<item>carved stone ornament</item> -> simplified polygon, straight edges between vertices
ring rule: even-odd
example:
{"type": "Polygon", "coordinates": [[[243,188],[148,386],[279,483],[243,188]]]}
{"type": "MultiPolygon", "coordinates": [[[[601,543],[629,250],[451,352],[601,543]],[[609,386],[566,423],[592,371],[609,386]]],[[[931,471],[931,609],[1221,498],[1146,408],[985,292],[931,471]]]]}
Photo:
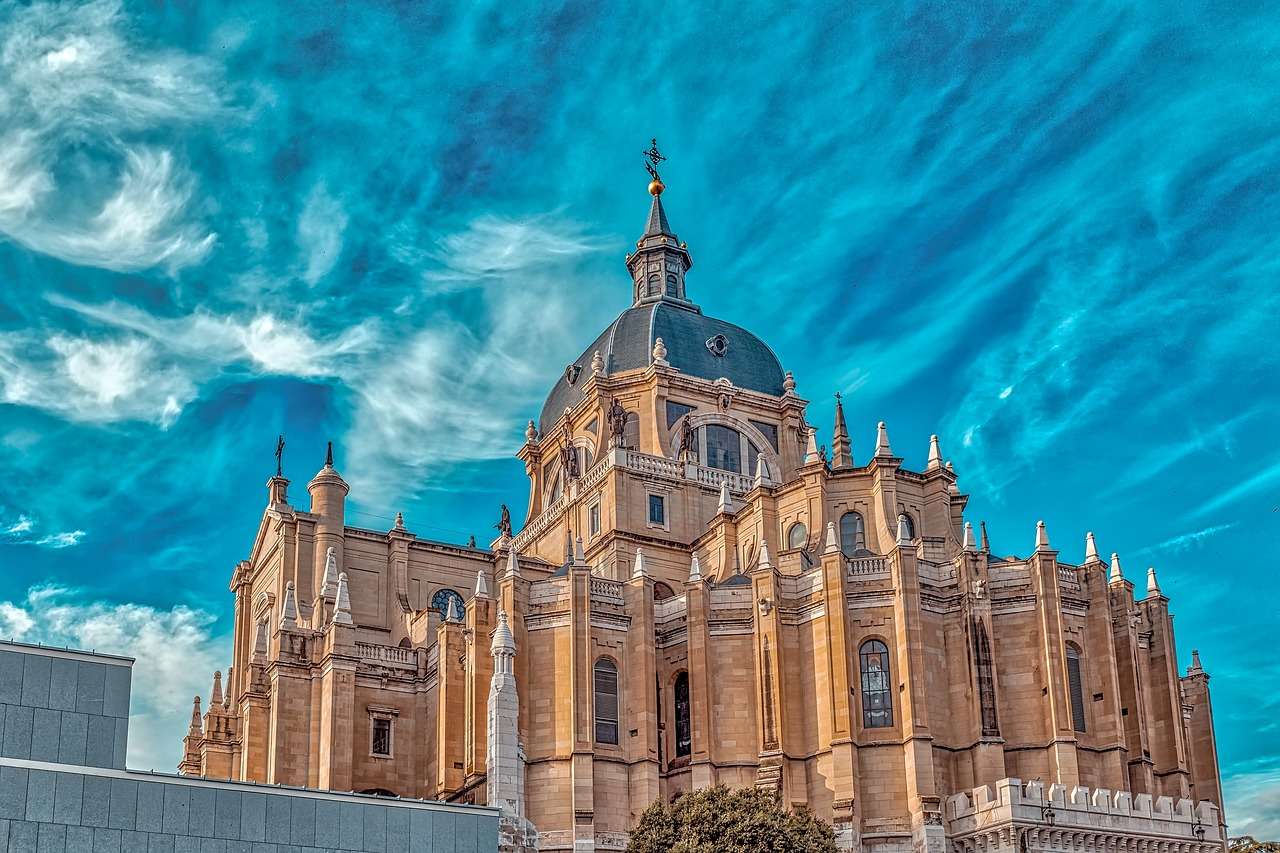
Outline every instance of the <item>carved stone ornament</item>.
{"type": "Polygon", "coordinates": [[[722,334],[717,334],[706,341],[706,346],[713,356],[720,357],[724,357],[728,351],[729,342],[726,336],[722,334]]]}

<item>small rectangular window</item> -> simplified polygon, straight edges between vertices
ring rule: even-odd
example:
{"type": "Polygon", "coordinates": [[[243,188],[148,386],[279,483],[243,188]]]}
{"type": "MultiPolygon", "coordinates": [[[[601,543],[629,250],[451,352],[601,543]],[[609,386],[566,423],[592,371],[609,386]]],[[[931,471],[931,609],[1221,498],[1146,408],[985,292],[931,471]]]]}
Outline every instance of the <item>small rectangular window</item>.
{"type": "Polygon", "coordinates": [[[589,535],[593,537],[600,533],[600,507],[599,503],[594,503],[589,509],[589,519],[588,523],[589,531],[589,535]]]}
{"type": "Polygon", "coordinates": [[[391,719],[375,718],[372,721],[372,738],[371,751],[374,756],[391,757],[391,719]]]}
{"type": "Polygon", "coordinates": [[[663,496],[651,494],[649,496],[649,524],[665,525],[665,500],[663,496]]]}

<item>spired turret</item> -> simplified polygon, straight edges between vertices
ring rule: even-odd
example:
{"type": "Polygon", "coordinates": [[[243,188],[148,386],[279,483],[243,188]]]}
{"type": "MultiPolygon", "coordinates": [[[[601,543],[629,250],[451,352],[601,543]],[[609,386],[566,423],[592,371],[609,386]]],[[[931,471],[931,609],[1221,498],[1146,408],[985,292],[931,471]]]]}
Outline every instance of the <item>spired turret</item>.
{"type": "Polygon", "coordinates": [[[317,609],[323,608],[322,595],[333,596],[336,592],[336,573],[342,572],[344,565],[345,500],[350,487],[334,467],[332,442],[327,443],[325,463],[308,484],[307,488],[311,499],[310,512],[316,516],[312,579],[310,591],[303,585],[301,589],[303,603],[311,602],[314,595],[317,609]]]}

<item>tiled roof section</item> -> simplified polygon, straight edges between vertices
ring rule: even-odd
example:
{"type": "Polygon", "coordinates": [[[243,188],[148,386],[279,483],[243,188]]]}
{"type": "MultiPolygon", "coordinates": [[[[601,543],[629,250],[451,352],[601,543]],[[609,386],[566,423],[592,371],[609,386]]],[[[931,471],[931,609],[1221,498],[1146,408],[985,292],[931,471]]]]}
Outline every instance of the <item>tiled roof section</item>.
{"type": "Polygon", "coordinates": [[[667,350],[667,361],[682,373],[709,380],[725,377],[738,387],[778,396],[783,395],[783,371],[777,357],[767,345],[752,333],[733,324],[709,317],[693,309],[662,300],[632,307],[623,312],[573,363],[581,372],[572,386],[563,374],[557,381],[543,406],[539,426],[544,435],[566,407],[576,405],[582,398],[581,389],[589,377],[593,352],[600,351],[609,374],[646,367],[651,363],[655,338],[662,337],[667,350]],[[722,356],[713,355],[706,343],[718,335],[725,336],[727,346],[722,356]]]}

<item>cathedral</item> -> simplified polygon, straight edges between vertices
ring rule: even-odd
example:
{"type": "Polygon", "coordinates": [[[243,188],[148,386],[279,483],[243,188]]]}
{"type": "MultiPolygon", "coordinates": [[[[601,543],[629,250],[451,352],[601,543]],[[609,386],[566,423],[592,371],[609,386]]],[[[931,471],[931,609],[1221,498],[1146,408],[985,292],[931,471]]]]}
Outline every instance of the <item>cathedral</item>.
{"type": "Polygon", "coordinates": [[[739,326],[703,314],[688,283],[693,256],[668,223],[655,159],[645,230],[625,259],[633,300],[557,378],[517,452],[529,480],[527,516],[517,532],[506,511],[488,548],[420,539],[401,516],[387,531],[352,526],[343,511],[349,488],[329,456],[296,506],[281,468],[267,482],[266,507],[246,558],[231,573],[235,635],[225,682],[217,672],[203,709],[197,696],[179,770],[189,775],[500,806],[503,851],[621,851],[646,806],[713,784],[767,787],[787,806],[806,806],[833,826],[839,848],[874,853],[1119,850],[1140,853],[1209,853],[1225,849],[1224,823],[1208,677],[1198,658],[1180,674],[1169,605],[1152,568],[1134,585],[1115,554],[1103,560],[1093,535],[1060,554],[1043,522],[1030,526],[1019,555],[992,549],[934,435],[923,471],[904,469],[883,422],[866,429],[868,451],[856,453],[838,397],[828,451],[820,445],[795,379],[765,342],[739,326]]]}

